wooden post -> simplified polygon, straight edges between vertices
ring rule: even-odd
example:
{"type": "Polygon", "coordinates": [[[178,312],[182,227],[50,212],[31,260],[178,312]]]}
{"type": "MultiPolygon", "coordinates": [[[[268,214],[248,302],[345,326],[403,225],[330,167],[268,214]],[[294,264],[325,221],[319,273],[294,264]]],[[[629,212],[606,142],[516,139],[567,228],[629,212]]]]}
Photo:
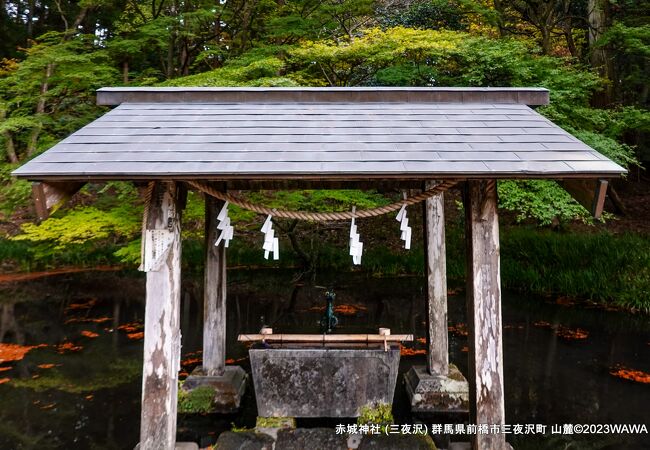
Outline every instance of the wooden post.
{"type": "MultiPolygon", "coordinates": [[[[499,239],[496,180],[469,180],[467,184],[464,197],[467,262],[467,297],[469,345],[470,423],[477,424],[500,425],[505,423],[504,404],[500,277],[499,239]]],[[[504,434],[483,434],[477,433],[472,436],[472,450],[503,450],[509,448],[506,443],[504,434]]]]}
{"type": "Polygon", "coordinates": [[[204,275],[204,316],[203,339],[203,372],[209,376],[222,376],[225,370],[226,344],[226,250],[223,240],[218,247],[214,245],[219,233],[216,217],[224,203],[206,194],[205,205],[205,237],[206,255],[204,275]]]}
{"type": "Polygon", "coordinates": [[[155,185],[147,214],[146,234],[156,229],[156,242],[145,246],[144,257],[157,263],[147,268],[142,401],[140,443],[140,450],[174,449],[176,434],[178,373],[180,366],[180,281],[181,248],[180,225],[181,194],[176,182],[162,182],[155,185]]]}
{"type": "MultiPolygon", "coordinates": [[[[448,375],[449,368],[448,347],[447,296],[444,202],[444,194],[441,192],[427,199],[423,205],[423,216],[427,288],[426,292],[427,306],[427,340],[428,344],[427,363],[427,369],[430,375],[448,375]]],[[[426,181],[424,185],[425,190],[431,189],[438,183],[433,181],[426,181]]]]}

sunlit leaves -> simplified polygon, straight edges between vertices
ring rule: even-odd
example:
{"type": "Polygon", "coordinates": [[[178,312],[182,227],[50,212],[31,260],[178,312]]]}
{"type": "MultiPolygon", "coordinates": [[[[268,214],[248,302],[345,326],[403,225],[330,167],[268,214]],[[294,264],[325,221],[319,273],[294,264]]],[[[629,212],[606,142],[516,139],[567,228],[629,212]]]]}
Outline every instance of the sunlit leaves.
{"type": "Polygon", "coordinates": [[[38,225],[31,223],[24,224],[22,228],[23,233],[14,237],[13,240],[25,240],[37,243],[48,243],[55,249],[62,249],[71,244],[83,244],[90,241],[112,238],[127,237],[133,236],[140,229],[140,215],[128,207],[120,207],[107,211],[101,211],[92,207],[84,207],[72,210],[62,217],[52,217],[38,225]]]}

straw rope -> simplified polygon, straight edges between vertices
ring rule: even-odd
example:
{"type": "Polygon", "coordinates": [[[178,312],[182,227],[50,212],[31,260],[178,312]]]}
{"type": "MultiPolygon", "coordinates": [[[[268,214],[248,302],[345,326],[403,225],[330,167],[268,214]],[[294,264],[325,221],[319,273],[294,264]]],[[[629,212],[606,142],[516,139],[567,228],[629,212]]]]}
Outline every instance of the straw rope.
{"type": "Polygon", "coordinates": [[[295,219],[313,221],[328,221],[349,220],[353,218],[366,218],[378,216],[399,210],[404,205],[409,206],[420,202],[435,195],[446,191],[458,183],[458,180],[450,180],[444,181],[434,187],[400,201],[387,205],[375,208],[365,210],[338,212],[320,212],[320,213],[297,211],[279,210],[262,206],[248,202],[232,195],[220,191],[203,182],[188,180],[187,183],[191,186],[206,194],[254,212],[279,218],[295,219]]]}

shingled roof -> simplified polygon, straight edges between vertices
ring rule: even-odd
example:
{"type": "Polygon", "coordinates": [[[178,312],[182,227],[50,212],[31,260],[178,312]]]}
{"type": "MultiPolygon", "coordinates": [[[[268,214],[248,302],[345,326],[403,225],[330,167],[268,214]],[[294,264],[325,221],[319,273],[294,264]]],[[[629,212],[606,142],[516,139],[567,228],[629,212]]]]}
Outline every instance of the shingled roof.
{"type": "Polygon", "coordinates": [[[15,171],[14,175],[32,180],[181,179],[378,179],[389,178],[412,179],[469,177],[474,178],[593,178],[619,176],[624,169],[549,121],[530,107],[548,102],[548,91],[543,89],[463,88],[440,89],[430,88],[283,89],[195,88],[111,88],[98,91],[98,103],[118,106],[15,171]]]}

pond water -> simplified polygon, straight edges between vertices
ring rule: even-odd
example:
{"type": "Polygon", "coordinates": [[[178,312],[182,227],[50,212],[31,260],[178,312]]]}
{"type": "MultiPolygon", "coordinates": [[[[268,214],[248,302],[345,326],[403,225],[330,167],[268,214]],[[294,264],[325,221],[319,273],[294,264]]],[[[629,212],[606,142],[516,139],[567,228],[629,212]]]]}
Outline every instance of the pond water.
{"type": "MultiPolygon", "coordinates": [[[[0,284],[0,400],[0,449],[60,448],[73,449],[132,449],[138,440],[140,406],[144,277],[136,273],[93,272],[57,275],[31,281],[0,284]]],[[[512,435],[507,439],[518,449],[620,449],[650,449],[650,437],[646,434],[592,435],[552,435],[549,428],[555,424],[649,424],[650,385],[646,377],[650,369],[650,320],[645,316],[574,306],[567,300],[530,298],[506,292],[503,296],[505,407],[507,424],[547,424],[547,435],[512,435]]],[[[228,283],[228,362],[249,368],[246,348],[235,341],[239,333],[257,332],[264,323],[279,332],[320,332],[318,323],[324,307],[324,287],[333,287],[337,293],[336,304],[340,323],[337,332],[375,332],[379,326],[390,327],[393,333],[411,333],[423,339],[425,322],[422,279],[414,277],[375,278],[359,273],[317,275],[314,280],[295,284],[291,271],[255,271],[231,270],[228,283]]],[[[207,445],[214,442],[221,431],[237,426],[254,426],[256,414],[255,400],[249,385],[240,414],[229,416],[179,417],[179,438],[207,445]]],[[[187,276],[184,283],[182,307],[183,371],[188,373],[200,361],[202,310],[200,277],[187,276]]],[[[464,296],[462,290],[449,296],[450,360],[467,374],[467,346],[464,296]]],[[[394,410],[397,423],[413,423],[402,382],[397,383],[394,410]]],[[[425,363],[422,341],[415,341],[402,357],[400,371],[425,363]]],[[[299,421],[299,426],[334,425],[341,420],[299,421]]]]}

